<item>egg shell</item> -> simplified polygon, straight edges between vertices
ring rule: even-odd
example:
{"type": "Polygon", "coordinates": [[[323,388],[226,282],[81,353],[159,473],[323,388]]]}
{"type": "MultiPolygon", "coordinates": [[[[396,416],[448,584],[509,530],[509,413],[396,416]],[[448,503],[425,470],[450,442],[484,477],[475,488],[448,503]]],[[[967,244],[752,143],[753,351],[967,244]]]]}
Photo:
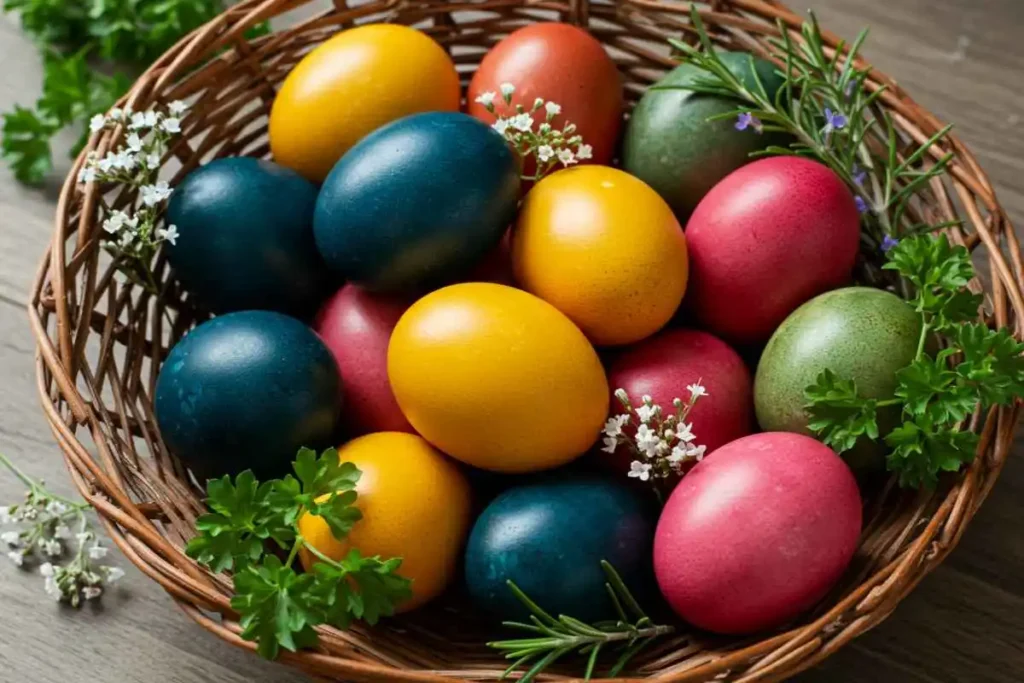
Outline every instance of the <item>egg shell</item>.
{"type": "Polygon", "coordinates": [[[861,221],[851,192],[832,170],[812,160],[794,157],[774,157],[755,161],[730,174],[706,195],[692,215],[686,227],[692,273],[687,303],[702,327],[736,344],[765,342],[786,316],[811,297],[848,282],[858,253],[861,221]]]}
{"type": "Polygon", "coordinates": [[[354,434],[386,431],[415,432],[402,413],[393,395],[387,375],[387,349],[393,328],[410,303],[405,299],[367,292],[348,283],[326,302],[319,312],[314,323],[314,328],[331,351],[338,365],[346,407],[343,419],[346,426],[354,434]]]}
{"type": "MultiPolygon", "coordinates": [[[[341,561],[353,547],[364,556],[379,556],[383,559],[401,557],[403,562],[396,573],[411,580],[412,597],[398,605],[398,612],[406,612],[421,606],[442,593],[457,575],[458,565],[471,523],[471,492],[468,482],[457,466],[418,436],[404,433],[384,432],[366,435],[347,443],[339,449],[339,460],[354,463],[362,473],[356,487],[357,497],[356,506],[363,515],[343,541],[338,541],[322,518],[306,514],[299,522],[300,534],[319,551],[335,561],[341,561]]],[[[308,571],[317,561],[310,552],[303,550],[299,558],[308,571]]]]}
{"type": "Polygon", "coordinates": [[[426,289],[451,281],[468,272],[485,254],[497,246],[514,217],[518,201],[519,176],[517,159],[499,134],[478,120],[461,113],[426,113],[403,118],[369,135],[342,158],[324,183],[317,202],[313,229],[318,247],[328,264],[349,281],[371,290],[388,292],[426,289]]]}
{"type": "MultiPolygon", "coordinates": [[[[827,292],[803,304],[784,321],[771,337],[757,366],[754,395],[757,419],[763,430],[809,433],[804,390],[827,369],[844,379],[851,379],[856,383],[858,396],[875,399],[892,399],[897,386],[896,372],[914,361],[920,336],[921,318],[909,304],[891,292],[867,287],[850,287],[827,292]]],[[[843,456],[858,471],[880,469],[884,451],[865,440],[843,456]]],[[[883,436],[900,423],[900,407],[879,410],[879,426],[883,436]]]]}
{"type": "MultiPolygon", "coordinates": [[[[634,405],[640,405],[641,397],[647,395],[667,413],[675,413],[673,399],[690,400],[689,386],[700,382],[708,393],[699,399],[688,416],[697,444],[706,446],[705,456],[729,442],[751,433],[754,424],[752,405],[752,382],[750,373],[741,357],[724,342],[710,334],[695,330],[673,329],[664,331],[624,351],[608,367],[609,386],[614,391],[620,387],[626,391],[634,405]]],[[[634,458],[625,448],[618,448],[615,454],[601,453],[620,471],[625,472],[634,458]]],[[[623,413],[623,408],[617,399],[611,398],[609,417],[623,413]]]]}
{"type": "Polygon", "coordinates": [[[673,491],[659,518],[654,543],[654,567],[659,587],[670,605],[682,619],[700,628],[723,634],[746,634],[781,626],[818,602],[841,577],[856,550],[862,522],[861,502],[855,480],[847,466],[832,450],[808,436],[770,431],[745,437],[724,446],[693,468],[673,491]]]}
{"type": "Polygon", "coordinates": [[[252,469],[259,479],[276,478],[290,471],[292,461],[301,447],[320,449],[331,445],[342,402],[337,366],[329,350],[311,329],[291,317],[268,311],[242,311],[216,317],[197,326],[172,348],[160,371],[156,387],[154,407],[161,434],[170,451],[190,467],[200,480],[252,469]]]}
{"type": "Polygon", "coordinates": [[[608,385],[599,358],[581,331],[571,321],[549,304],[521,290],[493,283],[462,283],[433,292],[413,304],[395,326],[388,349],[388,376],[399,406],[416,431],[441,450],[462,462],[485,469],[511,473],[538,471],[563,465],[587,451],[597,438],[608,410],[608,385]]]}
{"type": "Polygon", "coordinates": [[[269,161],[247,157],[219,158],[189,173],[170,197],[166,220],[178,228],[177,242],[164,245],[168,259],[182,285],[205,307],[215,313],[254,309],[271,310],[304,317],[311,314],[329,292],[333,278],[315,246],[312,224],[318,188],[297,173],[269,161]]]}
{"type": "Polygon", "coordinates": [[[422,31],[398,24],[370,24],[341,31],[311,51],[289,73],[274,100],[268,124],[269,143],[275,160],[315,182],[322,182],[339,159],[361,139],[383,125],[406,116],[425,111],[458,111],[460,102],[459,76],[451,59],[442,47],[422,31]]]}
{"type": "Polygon", "coordinates": [[[528,194],[522,206],[512,238],[512,260],[516,283],[563,311],[596,345],[620,345],[636,342],[658,331],[673,317],[686,291],[688,274],[687,241],[669,206],[646,184],[623,171],[605,166],[585,166],[560,170],[542,179],[528,194]]]}
{"type": "Polygon", "coordinates": [[[599,562],[610,561],[629,588],[640,590],[649,583],[649,560],[653,523],[649,508],[636,493],[621,483],[590,477],[552,477],[505,491],[492,501],[475,522],[466,550],[466,578],[469,594],[476,605],[503,620],[522,620],[528,614],[506,585],[509,579],[552,615],[567,614],[587,622],[609,618],[615,614],[605,590],[606,576],[599,562]]]}
{"type": "MultiPolygon", "coordinates": [[[[576,133],[593,148],[590,163],[609,164],[613,156],[622,122],[624,103],[624,91],[619,71],[600,43],[585,30],[569,24],[553,22],[532,24],[514,31],[496,45],[485,55],[471,81],[467,93],[467,112],[491,125],[496,117],[475,99],[485,92],[497,93],[494,104],[497,115],[510,116],[515,114],[515,106],[520,104],[530,110],[536,97],[560,105],[562,112],[551,120],[552,125],[558,129],[571,122],[577,126],[576,133]],[[516,88],[510,106],[501,99],[500,86],[509,82],[516,88]]],[[[527,176],[533,169],[527,166],[527,176]]]]}
{"type": "MultiPolygon", "coordinates": [[[[736,118],[709,120],[713,116],[735,111],[737,104],[734,99],[696,92],[688,88],[707,74],[695,65],[686,62],[670,72],[653,87],[647,90],[632,112],[623,138],[622,168],[649,184],[667,201],[681,220],[685,221],[711,188],[730,173],[751,161],[751,153],[774,144],[785,144],[778,134],[759,134],[752,129],[736,130],[736,118]]],[[[757,86],[751,68],[751,59],[757,75],[772,100],[783,82],[774,64],[745,53],[719,51],[718,55],[727,68],[753,90],[757,86]]]]}

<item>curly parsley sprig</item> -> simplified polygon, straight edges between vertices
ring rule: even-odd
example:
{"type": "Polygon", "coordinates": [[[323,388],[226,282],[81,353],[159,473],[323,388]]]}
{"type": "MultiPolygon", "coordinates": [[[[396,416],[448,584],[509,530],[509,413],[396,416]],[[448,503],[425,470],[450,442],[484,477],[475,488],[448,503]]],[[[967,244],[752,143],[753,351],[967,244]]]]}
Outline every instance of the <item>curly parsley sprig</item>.
{"type": "Polygon", "coordinates": [[[956,470],[973,460],[979,439],[976,433],[964,429],[965,421],[980,407],[983,411],[998,405],[1010,405],[1024,394],[1024,343],[1015,340],[1006,328],[995,330],[976,320],[983,298],[966,288],[975,274],[967,248],[951,245],[945,235],[922,235],[902,240],[888,252],[888,261],[882,268],[896,271],[912,286],[913,296],[908,303],[921,315],[922,325],[915,360],[897,372],[898,385],[892,398],[878,400],[859,397],[855,383],[825,370],[806,391],[809,428],[840,453],[853,447],[860,438],[876,441],[882,436],[891,450],[887,460],[888,469],[898,475],[901,487],[934,487],[939,472],[956,470]],[[880,435],[877,417],[879,409],[900,405],[902,424],[885,435],[880,435]],[[927,349],[929,338],[937,334],[944,342],[944,348],[933,355],[927,349]]]}
{"type": "Polygon", "coordinates": [[[329,558],[302,537],[297,524],[306,512],[320,517],[327,523],[336,539],[343,539],[361,517],[354,488],[362,474],[354,464],[340,461],[336,449],[327,449],[319,457],[310,449],[301,449],[293,465],[295,475],[260,483],[249,470],[232,479],[228,476],[207,482],[209,512],[196,521],[198,535],[187,544],[187,554],[216,572],[233,571],[235,593],[230,605],[239,613],[243,639],[256,641],[260,655],[274,660],[282,647],[293,652],[317,644],[316,625],[326,624],[345,630],[355,618],[374,625],[381,617],[393,615],[397,604],[411,596],[410,581],[398,574],[401,558],[365,557],[355,548],[339,561],[329,558]],[[320,560],[310,572],[302,573],[293,568],[300,551],[304,549],[320,560]],[[272,551],[275,546],[287,555],[285,561],[272,551]]]}

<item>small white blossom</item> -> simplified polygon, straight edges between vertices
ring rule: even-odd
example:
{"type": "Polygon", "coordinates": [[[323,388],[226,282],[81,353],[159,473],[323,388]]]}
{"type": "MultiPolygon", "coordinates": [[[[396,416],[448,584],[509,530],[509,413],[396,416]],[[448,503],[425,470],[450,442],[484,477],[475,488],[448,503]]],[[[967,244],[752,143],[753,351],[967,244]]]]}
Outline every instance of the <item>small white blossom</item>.
{"type": "Polygon", "coordinates": [[[140,191],[142,200],[145,205],[152,207],[167,199],[171,194],[172,190],[166,181],[158,181],[156,184],[143,186],[140,191]]]}
{"type": "Polygon", "coordinates": [[[53,534],[55,538],[59,538],[65,540],[71,539],[71,529],[69,529],[67,524],[58,524],[56,529],[53,530],[53,534]]]}
{"type": "Polygon", "coordinates": [[[505,99],[509,99],[515,91],[515,87],[512,83],[507,82],[500,84],[500,91],[502,95],[505,99]]]}
{"type": "Polygon", "coordinates": [[[177,133],[181,131],[180,120],[175,117],[168,117],[161,122],[160,126],[165,132],[172,133],[177,133]]]}
{"type": "Polygon", "coordinates": [[[116,166],[125,170],[126,171],[131,171],[138,165],[138,161],[134,153],[129,149],[123,149],[117,153],[115,160],[116,166]]]}
{"type": "Polygon", "coordinates": [[[12,563],[19,567],[23,566],[24,562],[24,556],[22,552],[18,551],[12,551],[7,554],[7,556],[12,563]]]}
{"type": "Polygon", "coordinates": [[[13,547],[18,545],[20,538],[20,534],[15,531],[7,531],[0,534],[0,541],[9,546],[13,547]]]}
{"type": "Polygon", "coordinates": [[[549,117],[553,117],[561,113],[561,106],[553,102],[548,102],[544,105],[546,113],[549,117]]]}
{"type": "Polygon", "coordinates": [[[617,388],[614,393],[615,398],[624,404],[628,399],[628,395],[626,391],[621,388],[617,388]]]}
{"type": "Polygon", "coordinates": [[[699,383],[688,385],[687,388],[692,398],[697,398],[707,396],[708,394],[704,386],[699,383]]]}
{"type": "Polygon", "coordinates": [[[565,166],[569,166],[577,162],[574,154],[571,150],[562,148],[564,149],[559,150],[557,155],[560,162],[565,166]]]}
{"type": "Polygon", "coordinates": [[[93,536],[92,532],[82,532],[75,534],[76,541],[80,544],[84,544],[92,540],[93,536]]]}
{"type": "Polygon", "coordinates": [[[592,158],[592,146],[588,144],[580,144],[577,149],[576,156],[577,160],[588,160],[592,158]]]}
{"type": "Polygon", "coordinates": [[[106,581],[109,583],[113,583],[121,579],[124,575],[124,571],[117,567],[106,567],[106,581]]]}
{"type": "Polygon", "coordinates": [[[144,113],[141,112],[133,113],[130,118],[129,128],[133,130],[139,130],[146,127],[146,117],[144,113]]]}
{"type": "Polygon", "coordinates": [[[59,557],[63,552],[63,547],[60,541],[56,539],[50,539],[42,544],[42,549],[45,555],[52,557],[59,557]]]}
{"type": "Polygon", "coordinates": [[[532,110],[536,111],[538,109],[543,106],[544,106],[544,102],[543,98],[536,97],[533,103],[532,110]]]}
{"type": "Polygon", "coordinates": [[[635,411],[638,417],[642,423],[649,423],[654,416],[656,415],[658,411],[657,407],[646,401],[644,404],[636,408],[635,411]]]}
{"type": "Polygon", "coordinates": [[[39,566],[38,572],[41,576],[49,578],[54,576],[55,570],[53,564],[49,562],[45,562],[39,566]]]}
{"type": "Polygon", "coordinates": [[[102,559],[106,556],[108,552],[107,548],[102,546],[97,543],[97,544],[88,549],[88,553],[89,557],[94,560],[98,560],[102,559]]]}
{"type": "Polygon", "coordinates": [[[104,230],[111,235],[116,234],[126,225],[127,216],[123,211],[117,210],[113,210],[110,214],[104,221],[102,226],[104,230]]]}
{"type": "Polygon", "coordinates": [[[104,157],[95,163],[100,172],[105,174],[108,173],[116,168],[117,158],[116,154],[109,152],[104,157]]]}
{"type": "Polygon", "coordinates": [[[680,425],[676,431],[676,437],[680,442],[689,443],[695,440],[695,436],[692,431],[692,424],[685,423],[680,425]]]}
{"type": "Polygon", "coordinates": [[[90,132],[95,133],[104,129],[106,125],[106,121],[105,117],[101,114],[96,114],[90,119],[89,126],[90,132]]]}
{"type": "Polygon", "coordinates": [[[489,108],[492,107],[496,97],[496,93],[492,91],[488,91],[483,93],[475,98],[475,102],[489,108]]]}
{"type": "Polygon", "coordinates": [[[657,455],[659,446],[662,442],[659,435],[645,424],[641,424],[637,430],[635,438],[637,449],[651,459],[657,455]]]}
{"type": "Polygon", "coordinates": [[[652,467],[650,464],[637,461],[631,461],[630,470],[628,474],[629,478],[637,478],[642,481],[648,481],[650,478],[650,472],[652,467]]]}
{"type": "Polygon", "coordinates": [[[159,113],[154,110],[150,110],[144,113],[145,125],[150,128],[155,128],[159,124],[161,117],[159,113]]]}
{"type": "Polygon", "coordinates": [[[130,134],[126,140],[126,144],[131,151],[137,153],[141,151],[143,146],[143,142],[141,138],[138,134],[134,132],[130,134]]]}
{"type": "Polygon", "coordinates": [[[44,584],[44,588],[45,592],[58,602],[62,600],[64,596],[62,590],[54,577],[50,576],[45,579],[44,584]]]}
{"type": "Polygon", "coordinates": [[[124,231],[118,240],[118,244],[122,249],[126,249],[131,246],[137,236],[133,232],[129,231],[124,231]]]}
{"type": "Polygon", "coordinates": [[[606,422],[603,431],[604,434],[609,437],[615,437],[622,434],[622,428],[629,420],[629,415],[619,415],[609,418],[606,422]]]}
{"type": "Polygon", "coordinates": [[[148,169],[156,169],[161,166],[162,160],[161,154],[155,152],[151,152],[144,157],[143,162],[148,169]]]}
{"type": "MultiPolygon", "coordinates": [[[[115,106],[109,113],[110,120],[115,122],[120,121],[125,117],[125,112],[127,111],[115,106]]],[[[131,115],[130,110],[127,110],[129,118],[131,115]]]]}
{"type": "Polygon", "coordinates": [[[82,596],[87,600],[92,600],[98,598],[102,595],[103,591],[100,586],[87,586],[82,589],[82,596]]]}
{"type": "Polygon", "coordinates": [[[38,511],[35,507],[27,505],[22,505],[19,509],[17,515],[19,521],[33,521],[37,519],[38,515],[38,511]]]}
{"type": "Polygon", "coordinates": [[[677,444],[672,450],[668,458],[669,464],[676,465],[682,462],[687,457],[687,449],[684,444],[677,444]]]}
{"type": "Polygon", "coordinates": [[[13,520],[10,512],[11,508],[6,506],[4,507],[0,507],[0,525],[10,524],[13,520]]]}
{"type": "Polygon", "coordinates": [[[88,166],[83,168],[79,171],[78,178],[78,182],[81,184],[86,184],[92,182],[96,179],[96,170],[92,167],[88,166]]]}
{"type": "Polygon", "coordinates": [[[168,242],[172,245],[176,245],[177,239],[179,235],[176,225],[173,224],[164,229],[159,229],[157,232],[158,237],[168,242]]]}
{"type": "Polygon", "coordinates": [[[514,128],[522,132],[527,132],[531,130],[534,123],[533,117],[528,114],[525,113],[514,116],[510,121],[510,125],[514,128]]]}
{"type": "Polygon", "coordinates": [[[537,155],[538,159],[542,162],[546,162],[555,156],[555,152],[553,148],[549,145],[542,145],[537,148],[537,155]]]}
{"type": "Polygon", "coordinates": [[[509,126],[509,120],[502,118],[498,118],[492,126],[493,129],[500,134],[503,135],[505,134],[509,126]]]}
{"type": "Polygon", "coordinates": [[[188,105],[184,102],[180,100],[175,100],[168,104],[167,107],[170,114],[174,116],[179,117],[188,109],[188,105]]]}
{"type": "Polygon", "coordinates": [[[608,453],[614,453],[618,445],[618,439],[614,437],[607,436],[603,438],[603,446],[601,450],[608,453]]]}
{"type": "Polygon", "coordinates": [[[706,445],[700,445],[698,446],[689,446],[687,451],[687,455],[694,458],[699,462],[702,460],[706,451],[706,445]]]}
{"type": "Polygon", "coordinates": [[[68,509],[66,505],[60,501],[52,500],[46,505],[46,510],[49,514],[58,516],[64,514],[68,509]]]}

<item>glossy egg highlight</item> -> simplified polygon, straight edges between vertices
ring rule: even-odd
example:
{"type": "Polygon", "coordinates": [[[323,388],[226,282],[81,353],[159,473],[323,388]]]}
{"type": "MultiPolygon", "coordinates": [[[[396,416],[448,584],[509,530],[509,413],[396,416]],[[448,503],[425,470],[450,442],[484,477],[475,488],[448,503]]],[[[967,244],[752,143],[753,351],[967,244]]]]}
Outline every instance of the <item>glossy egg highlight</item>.
{"type": "Polygon", "coordinates": [[[338,160],[362,138],[389,122],[416,113],[430,111],[458,111],[460,99],[459,78],[451,59],[442,47],[422,31],[396,24],[370,24],[344,30],[316,47],[291,70],[275,97],[269,120],[269,140],[274,159],[315,182],[323,181],[338,160]]]}
{"type": "Polygon", "coordinates": [[[388,351],[388,375],[399,406],[416,431],[442,451],[467,464],[494,471],[512,473],[543,470],[565,464],[585,452],[596,441],[608,410],[608,387],[598,355],[579,329],[554,307],[529,293],[495,283],[464,283],[447,287],[424,296],[407,310],[393,331],[388,351]]]}
{"type": "Polygon", "coordinates": [[[478,120],[461,113],[428,113],[407,117],[380,129],[360,142],[339,162],[324,183],[316,204],[314,234],[319,250],[330,266],[348,281],[375,291],[411,291],[429,289],[467,274],[485,255],[497,246],[514,217],[518,201],[519,181],[518,160],[499,134],[478,120]]]}

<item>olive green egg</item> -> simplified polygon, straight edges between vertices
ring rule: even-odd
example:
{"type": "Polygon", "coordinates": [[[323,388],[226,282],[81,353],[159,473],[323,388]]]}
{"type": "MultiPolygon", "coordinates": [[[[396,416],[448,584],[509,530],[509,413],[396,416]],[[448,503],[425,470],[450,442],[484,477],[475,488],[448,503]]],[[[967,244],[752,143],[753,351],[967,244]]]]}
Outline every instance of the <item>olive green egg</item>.
{"type": "MultiPolygon", "coordinates": [[[[751,160],[750,153],[774,144],[786,144],[780,135],[759,134],[752,128],[737,131],[735,117],[709,122],[708,117],[735,111],[741,103],[728,97],[698,93],[688,89],[696,80],[709,77],[704,71],[690,64],[683,64],[672,71],[645,93],[633,111],[628,123],[623,143],[622,167],[651,186],[667,201],[681,221],[685,220],[708,191],[724,177],[751,160]]],[[[749,88],[757,88],[753,74],[754,70],[772,99],[783,82],[774,65],[745,53],[719,52],[722,61],[749,88]]]]}
{"type": "MultiPolygon", "coordinates": [[[[921,318],[911,306],[894,294],[883,290],[865,287],[849,287],[828,292],[806,302],[785,319],[770,339],[758,363],[755,380],[754,395],[757,421],[764,431],[785,431],[809,434],[804,392],[826,368],[840,377],[854,380],[860,395],[867,398],[883,399],[892,398],[897,384],[895,373],[914,359],[921,332],[921,318]]],[[[854,470],[867,470],[876,465],[883,451],[860,442],[853,450],[843,455],[854,470]]],[[[896,426],[899,415],[897,407],[893,413],[879,415],[880,429],[883,434],[896,426]]]]}

